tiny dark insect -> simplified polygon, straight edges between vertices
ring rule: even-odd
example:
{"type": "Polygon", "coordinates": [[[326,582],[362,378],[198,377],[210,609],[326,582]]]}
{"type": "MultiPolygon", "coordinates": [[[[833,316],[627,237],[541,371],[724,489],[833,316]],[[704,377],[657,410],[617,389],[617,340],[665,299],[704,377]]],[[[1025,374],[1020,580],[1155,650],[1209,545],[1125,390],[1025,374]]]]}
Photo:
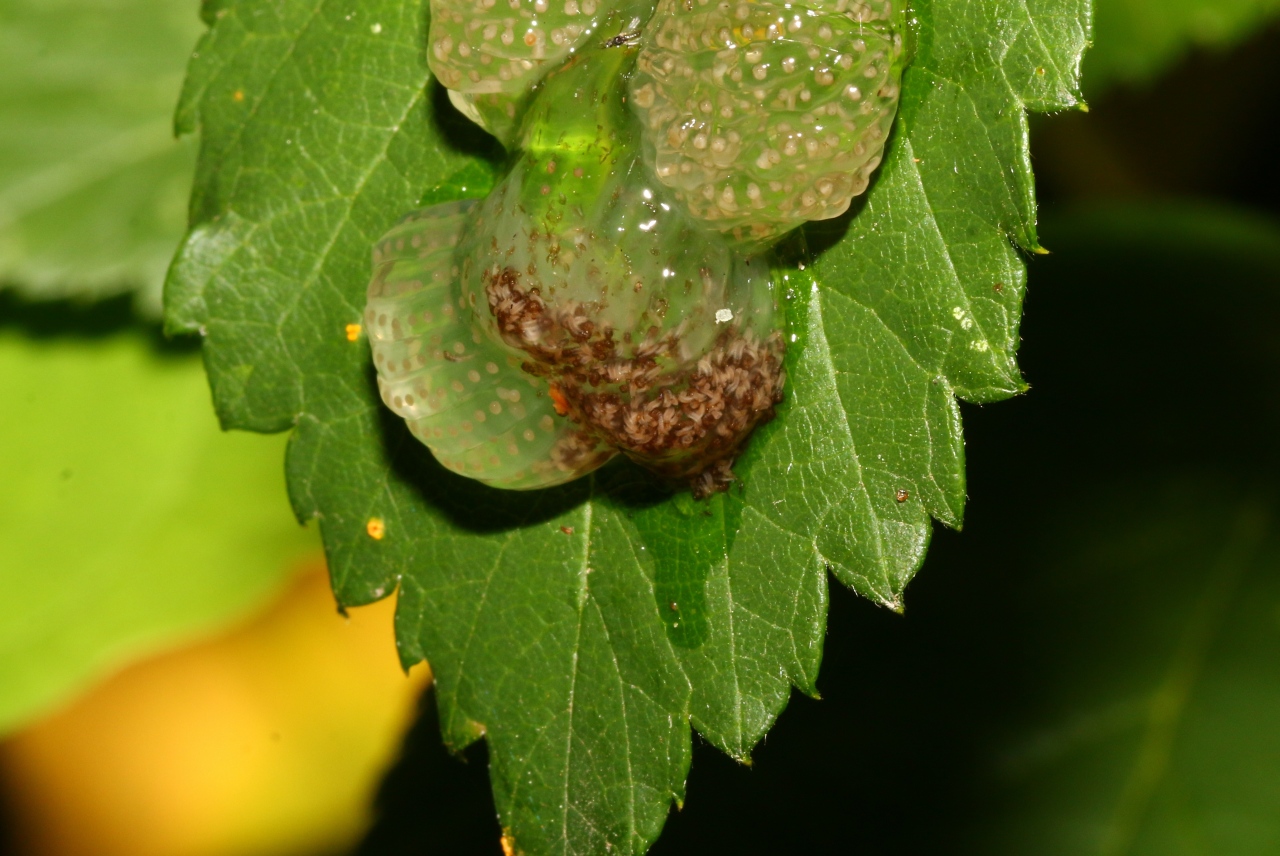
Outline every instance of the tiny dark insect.
{"type": "Polygon", "coordinates": [[[904,489],[897,489],[895,496],[897,502],[902,503],[908,499],[910,495],[908,491],[904,489]]]}
{"type": "Polygon", "coordinates": [[[633,46],[639,43],[641,33],[638,29],[634,31],[624,32],[610,38],[604,43],[604,47],[609,48],[613,48],[627,46],[633,46]]]}

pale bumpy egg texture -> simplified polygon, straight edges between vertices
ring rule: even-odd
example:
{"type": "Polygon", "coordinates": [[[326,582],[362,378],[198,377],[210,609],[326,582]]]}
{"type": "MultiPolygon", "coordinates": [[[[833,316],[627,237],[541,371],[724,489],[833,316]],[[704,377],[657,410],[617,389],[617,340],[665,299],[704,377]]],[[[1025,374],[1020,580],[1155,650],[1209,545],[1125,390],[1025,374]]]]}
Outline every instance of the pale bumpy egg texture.
{"type": "Polygon", "coordinates": [[[656,5],[578,0],[434,0],[429,61],[456,104],[515,153],[509,171],[486,198],[439,205],[407,216],[376,244],[365,318],[383,399],[447,468],[497,487],[525,489],[556,485],[588,473],[620,453],[702,496],[733,484],[732,465],[757,425],[771,418],[783,397],[785,345],[772,242],[804,221],[838,216],[864,191],[881,159],[897,107],[903,51],[900,27],[888,0],[844,0],[809,6],[705,0],[662,0],[656,5]]]}

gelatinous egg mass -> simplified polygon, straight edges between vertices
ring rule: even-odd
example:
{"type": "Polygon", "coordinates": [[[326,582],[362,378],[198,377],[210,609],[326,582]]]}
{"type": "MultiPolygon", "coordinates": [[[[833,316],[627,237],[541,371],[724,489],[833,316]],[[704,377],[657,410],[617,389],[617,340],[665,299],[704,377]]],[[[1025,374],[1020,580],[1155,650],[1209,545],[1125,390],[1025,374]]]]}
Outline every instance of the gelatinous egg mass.
{"type": "Polygon", "coordinates": [[[662,0],[649,26],[631,84],[631,101],[642,118],[646,148],[659,181],[674,189],[693,215],[741,238],[764,240],[778,237],[804,221],[838,217],[867,187],[872,173],[880,163],[898,103],[903,48],[889,0],[837,0],[828,3],[720,2],[713,0],[662,0]]]}
{"type": "Polygon", "coordinates": [[[621,452],[672,480],[686,482],[704,494],[731,482],[730,464],[757,423],[770,416],[782,395],[784,353],[769,252],[745,254],[725,236],[701,226],[647,170],[625,99],[624,71],[634,60],[634,48],[609,48],[584,53],[550,76],[523,125],[520,158],[487,199],[436,206],[406,218],[376,245],[366,315],[382,397],[447,468],[499,487],[547,487],[577,477],[621,452]]]}
{"type": "Polygon", "coordinates": [[[835,216],[845,210],[879,163],[897,103],[902,46],[888,0],[837,0],[828,7],[703,0],[661,0],[658,5],[580,0],[433,0],[430,64],[463,112],[498,135],[513,154],[507,174],[485,199],[449,203],[411,214],[377,242],[365,316],[382,398],[446,468],[497,487],[525,489],[555,485],[588,473],[619,453],[703,496],[733,483],[732,465],[757,425],[772,417],[783,395],[785,350],[771,242],[805,220],[835,216]]]}
{"type": "Polygon", "coordinates": [[[486,331],[485,319],[460,298],[455,251],[469,222],[468,214],[477,204],[470,200],[437,206],[410,215],[380,240],[374,251],[374,275],[369,286],[365,317],[383,402],[406,421],[412,434],[428,446],[444,466],[458,473],[502,487],[531,488],[555,485],[590,471],[611,457],[614,451],[581,437],[578,428],[558,415],[544,381],[522,370],[519,360],[496,345],[486,331]]]}
{"type": "MultiPolygon", "coordinates": [[[[771,414],[781,396],[783,351],[769,254],[747,255],[689,217],[660,183],[640,180],[647,174],[634,141],[618,132],[587,136],[610,126],[610,113],[626,116],[619,98],[604,102],[610,107],[555,128],[584,142],[572,147],[541,147],[537,130],[527,151],[500,186],[481,204],[473,228],[460,247],[462,296],[467,304],[489,312],[501,343],[529,374],[546,380],[562,413],[585,433],[673,480],[696,480],[699,492],[727,482],[729,465],[757,421],[771,414]]],[[[583,61],[548,83],[549,95],[592,69],[583,61]]]]}
{"type": "Polygon", "coordinates": [[[450,99],[462,113],[509,145],[511,133],[518,127],[519,108],[537,82],[592,40],[603,42],[602,32],[609,22],[616,22],[613,28],[644,23],[652,13],[654,0],[457,0],[432,0],[428,57],[429,68],[449,91],[450,99]]]}

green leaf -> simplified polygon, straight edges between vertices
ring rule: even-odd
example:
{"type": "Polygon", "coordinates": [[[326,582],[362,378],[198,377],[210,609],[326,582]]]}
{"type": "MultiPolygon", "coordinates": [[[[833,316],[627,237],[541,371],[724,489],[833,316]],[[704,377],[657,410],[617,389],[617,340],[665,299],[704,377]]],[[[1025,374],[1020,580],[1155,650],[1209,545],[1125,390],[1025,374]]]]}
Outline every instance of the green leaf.
{"type": "Polygon", "coordinates": [[[811,265],[790,269],[788,401],[737,465],[745,488],[700,504],[662,494],[636,469],[621,464],[561,489],[526,495],[495,491],[446,473],[376,400],[365,342],[349,342],[344,329],[361,318],[371,245],[399,216],[423,200],[478,195],[488,187],[487,148],[448,107],[423,65],[423,8],[377,0],[355,10],[322,0],[276,8],[229,0],[206,8],[212,28],[196,52],[179,112],[181,127],[203,133],[192,227],[166,286],[169,329],[201,332],[217,410],[227,425],[273,432],[296,426],[288,455],[289,486],[298,515],[320,519],[336,593],[344,603],[366,603],[399,587],[398,638],[404,662],[431,659],[445,737],[455,747],[486,737],[497,807],[519,851],[641,853],[658,835],[672,800],[680,800],[689,759],[690,723],[724,751],[744,760],[785,705],[793,685],[813,693],[825,627],[828,569],[869,597],[896,609],[926,550],[933,517],[958,527],[965,496],[957,396],[990,402],[1023,389],[1014,360],[1025,270],[1009,239],[1036,248],[1025,110],[1073,107],[1088,10],[1086,0],[940,0],[917,4],[916,61],[906,75],[902,115],[882,174],[860,213],[807,232],[811,265]],[[366,525],[376,517],[386,536],[370,538],[366,525]]]}
{"type": "Polygon", "coordinates": [[[1095,41],[1086,63],[1085,82],[1091,93],[1114,83],[1143,84],[1152,80],[1194,48],[1225,49],[1249,36],[1280,14],[1280,0],[1099,0],[1096,4],[1095,41]]]}
{"type": "MultiPolygon", "coordinates": [[[[189,350],[162,346],[153,332],[136,326],[99,336],[38,332],[38,325],[0,325],[0,400],[5,402],[0,428],[4,492],[0,494],[0,587],[11,594],[15,605],[0,627],[0,733],[6,732],[141,653],[209,629],[242,614],[275,591],[297,562],[316,549],[315,536],[299,528],[288,513],[279,462],[281,439],[220,432],[211,414],[199,358],[189,350]]],[[[5,319],[47,321],[57,328],[65,324],[66,307],[18,308],[5,301],[5,319]]]]}
{"type": "Polygon", "coordinates": [[[58,0],[0,0],[0,288],[14,287],[32,296],[94,298],[136,290],[139,309],[158,318],[163,274],[185,227],[185,206],[194,165],[195,145],[174,140],[171,125],[172,101],[179,89],[190,46],[200,31],[194,3],[153,0],[58,0]]]}

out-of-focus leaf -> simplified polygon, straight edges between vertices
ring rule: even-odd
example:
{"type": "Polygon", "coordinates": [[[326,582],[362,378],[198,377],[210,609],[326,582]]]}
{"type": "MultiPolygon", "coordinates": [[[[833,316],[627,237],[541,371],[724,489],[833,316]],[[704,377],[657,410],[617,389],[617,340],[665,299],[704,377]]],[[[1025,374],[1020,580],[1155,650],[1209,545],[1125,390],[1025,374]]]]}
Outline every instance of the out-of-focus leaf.
{"type": "Polygon", "coordinates": [[[902,112],[885,169],[860,215],[808,232],[817,261],[789,274],[791,339],[787,404],[737,466],[745,488],[699,505],[658,492],[637,470],[619,466],[559,490],[523,495],[491,490],[443,472],[379,403],[370,380],[367,347],[345,333],[361,317],[372,242],[435,186],[462,196],[460,171],[477,163],[476,149],[455,146],[460,128],[425,68],[423,6],[376,0],[357,9],[325,2],[266,7],[240,0],[208,5],[211,27],[191,67],[178,121],[203,135],[190,232],[171,272],[167,294],[170,329],[202,332],[216,407],[227,425],[269,432],[297,427],[289,454],[290,489],[299,515],[321,519],[336,590],[344,603],[362,603],[400,588],[399,639],[406,663],[427,656],[436,675],[445,738],[456,747],[486,736],[498,809],[518,848],[530,853],[641,853],[657,834],[687,772],[690,722],[719,747],[744,760],[786,703],[793,685],[812,692],[825,628],[826,568],[876,601],[896,608],[929,543],[932,517],[958,526],[965,496],[957,396],[991,402],[1023,388],[1014,360],[1025,270],[1011,240],[1036,248],[1025,111],[1073,107],[1088,6],[1086,0],[937,0],[916,6],[915,61],[905,77],[902,112]]]}
{"type": "MultiPolygon", "coordinates": [[[[1275,440],[1280,349],[1271,331],[1280,315],[1280,227],[1260,218],[1206,206],[1133,207],[1085,212],[1046,227],[1057,253],[1048,265],[1046,286],[1079,289],[1076,299],[1057,298],[1060,330],[1076,329],[1105,296],[1123,293],[1079,367],[1046,365],[1041,388],[1057,402],[1038,424],[1043,440],[1069,459],[1091,464],[1066,477],[1061,463],[1034,463],[1026,479],[1057,486],[1064,499],[1042,504],[1006,589],[994,666],[1002,665],[1003,704],[986,703],[983,781],[968,852],[988,854],[1270,854],[1280,849],[1280,564],[1280,446],[1275,440]],[[1127,382],[1073,418],[1062,407],[1085,396],[1091,374],[1104,363],[1124,366],[1127,382]]],[[[1059,351],[1072,339],[1059,333],[1059,351]]]]}
{"type": "Polygon", "coordinates": [[[1193,48],[1224,49],[1244,39],[1280,14],[1280,0],[1095,0],[1094,45],[1086,57],[1084,83],[1090,95],[1113,83],[1141,84],[1152,80],[1193,48]]]}
{"type": "Polygon", "coordinates": [[[1022,593],[1017,611],[1027,619],[1019,641],[1038,674],[1024,686],[1014,726],[1007,728],[992,752],[994,786],[974,852],[1159,856],[1175,853],[1272,854],[1280,843],[1280,631],[1280,538],[1271,501],[1237,494],[1234,480],[1205,480],[1176,487],[1130,482],[1097,485],[1109,502],[1059,509],[1073,521],[1071,534],[1059,528],[1053,543],[1064,545],[1088,532],[1079,548],[1044,566],[1037,580],[1022,593]]]}
{"type": "Polygon", "coordinates": [[[393,601],[337,614],[323,564],[317,552],[285,592],[250,618],[195,644],[179,646],[134,663],[59,710],[0,742],[0,790],[5,794],[7,826],[28,856],[288,856],[343,853],[368,824],[373,792],[399,745],[430,672],[424,664],[407,676],[386,653],[392,644],[393,601]]]}
{"type": "Polygon", "coordinates": [[[302,557],[316,549],[315,536],[296,525],[287,508],[281,467],[282,439],[221,432],[209,408],[208,392],[198,355],[160,346],[155,333],[134,328],[99,337],[33,334],[12,323],[0,327],[0,578],[11,605],[0,625],[0,731],[6,731],[54,704],[85,683],[148,649],[210,628],[244,612],[274,590],[302,557]]]}
{"type": "Polygon", "coordinates": [[[137,290],[137,305],[149,315],[158,316],[163,275],[183,230],[195,152],[193,141],[174,141],[171,117],[185,62],[199,33],[197,2],[185,0],[0,0],[0,288],[14,287],[30,295],[95,297],[137,290]]]}

